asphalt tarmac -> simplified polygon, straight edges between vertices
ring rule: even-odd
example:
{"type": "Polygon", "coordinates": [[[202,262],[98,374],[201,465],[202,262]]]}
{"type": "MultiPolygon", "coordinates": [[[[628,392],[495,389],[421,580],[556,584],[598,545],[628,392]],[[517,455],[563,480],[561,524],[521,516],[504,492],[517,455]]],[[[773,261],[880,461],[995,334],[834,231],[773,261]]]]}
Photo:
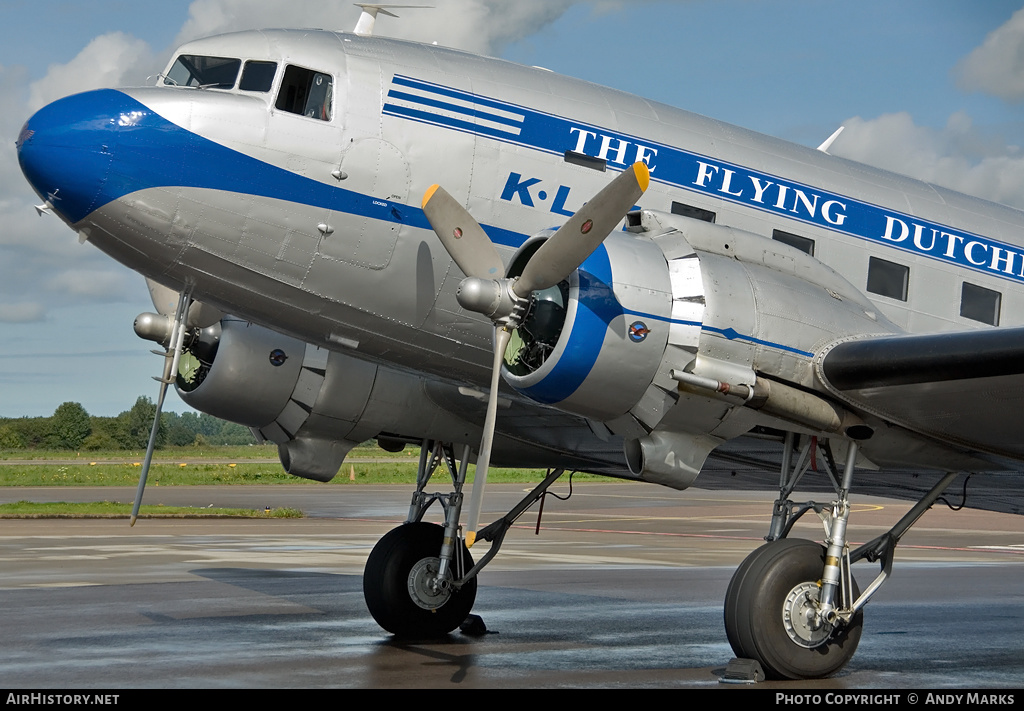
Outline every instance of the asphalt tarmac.
{"type": "MultiPolygon", "coordinates": [[[[489,632],[476,638],[456,632],[440,642],[399,643],[375,624],[363,603],[361,574],[368,553],[378,538],[405,518],[411,486],[329,485],[149,488],[146,504],[301,508],[309,517],[301,520],[143,519],[130,529],[126,520],[0,520],[0,688],[272,688],[289,687],[472,688],[568,687],[737,689],[720,681],[732,654],[722,624],[722,601],[734,567],[763,541],[772,494],[692,490],[681,493],[638,483],[577,484],[569,501],[546,500],[540,534],[535,536],[536,508],[523,515],[495,560],[481,574],[476,606],[489,632]]],[[[813,682],[768,682],[761,689],[1015,688],[1024,681],[1024,517],[967,510],[955,513],[943,507],[929,511],[899,546],[894,575],[866,609],[863,638],[852,662],[834,678],[813,682]]],[[[907,511],[908,503],[856,497],[849,535],[857,543],[876,537],[907,511]]],[[[130,488],[0,488],[0,500],[132,500],[130,488]]],[[[490,521],[525,493],[522,485],[491,485],[488,490],[490,521]]],[[[821,540],[821,526],[805,516],[792,535],[821,540]]],[[[878,565],[861,564],[854,568],[862,588],[874,577],[878,565]]]]}

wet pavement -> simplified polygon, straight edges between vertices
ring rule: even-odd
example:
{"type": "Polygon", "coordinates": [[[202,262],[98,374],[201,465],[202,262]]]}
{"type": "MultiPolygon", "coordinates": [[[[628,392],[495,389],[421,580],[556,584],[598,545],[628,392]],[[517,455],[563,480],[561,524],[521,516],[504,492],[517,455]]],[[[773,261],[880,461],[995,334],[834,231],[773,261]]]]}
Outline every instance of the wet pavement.
{"type": "MultiPolygon", "coordinates": [[[[200,506],[297,507],[311,515],[303,520],[141,520],[133,530],[124,520],[0,520],[0,604],[6,615],[0,630],[0,687],[38,688],[257,687],[693,687],[733,689],[719,680],[732,654],[722,625],[722,600],[734,567],[762,541],[772,495],[705,491],[673,492],[643,484],[577,484],[569,502],[547,500],[540,537],[534,535],[535,511],[522,517],[495,561],[481,575],[475,612],[483,617],[490,633],[476,638],[457,633],[440,642],[400,643],[379,628],[366,611],[361,586],[362,565],[376,540],[404,517],[411,490],[401,486],[164,487],[147,491],[145,502],[200,506]]],[[[848,667],[834,678],[816,682],[759,684],[759,688],[1013,688],[1024,679],[1024,520],[1012,515],[934,509],[900,546],[894,576],[867,608],[860,649],[848,667]]],[[[908,507],[900,501],[856,499],[850,538],[868,541],[893,523],[908,507]]],[[[116,500],[113,489],[0,489],[0,500],[116,500]]],[[[521,496],[525,486],[489,486],[488,508],[496,512],[521,496]]],[[[821,539],[820,526],[801,521],[793,535],[821,539]]],[[[878,568],[865,565],[857,574],[863,588],[878,568]]]]}

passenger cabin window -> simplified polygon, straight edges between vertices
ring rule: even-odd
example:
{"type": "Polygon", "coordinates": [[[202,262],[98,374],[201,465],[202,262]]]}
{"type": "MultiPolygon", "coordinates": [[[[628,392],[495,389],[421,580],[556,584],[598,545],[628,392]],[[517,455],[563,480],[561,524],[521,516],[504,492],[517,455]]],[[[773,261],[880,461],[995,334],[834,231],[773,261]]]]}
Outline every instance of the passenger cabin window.
{"type": "Polygon", "coordinates": [[[241,64],[241,59],[218,57],[212,57],[193,55],[180,55],[164,78],[164,85],[224,89],[230,89],[234,86],[241,64]]]}
{"type": "Polygon", "coordinates": [[[684,216],[711,223],[715,223],[716,219],[716,213],[705,209],[690,205],[673,201],[671,205],[671,213],[684,216]]]}
{"type": "Polygon", "coordinates": [[[867,284],[867,291],[873,293],[904,301],[908,299],[909,267],[875,257],[870,257],[867,284]]]}
{"type": "Polygon", "coordinates": [[[772,239],[781,242],[797,249],[813,257],[815,244],[814,240],[791,233],[780,230],[773,230],[772,239]]]}
{"type": "Polygon", "coordinates": [[[276,62],[260,61],[246,61],[238,87],[241,91],[262,92],[269,92],[272,86],[277,67],[276,62]]]}
{"type": "Polygon", "coordinates": [[[962,294],[960,312],[962,317],[988,324],[994,326],[998,326],[999,322],[1001,302],[1001,293],[965,282],[962,286],[962,294]]]}
{"type": "Polygon", "coordinates": [[[332,79],[330,75],[291,65],[286,68],[280,91],[275,106],[280,110],[328,122],[332,116],[333,92],[332,79]]]}

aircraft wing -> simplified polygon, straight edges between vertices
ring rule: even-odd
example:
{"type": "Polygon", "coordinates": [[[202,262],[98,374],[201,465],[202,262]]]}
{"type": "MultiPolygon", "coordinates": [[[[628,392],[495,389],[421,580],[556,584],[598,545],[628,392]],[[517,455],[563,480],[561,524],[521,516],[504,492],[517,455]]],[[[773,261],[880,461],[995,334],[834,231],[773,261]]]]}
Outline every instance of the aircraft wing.
{"type": "Polygon", "coordinates": [[[817,358],[818,377],[833,394],[856,409],[873,414],[893,424],[974,451],[985,452],[1018,460],[1024,459],[1024,440],[1021,436],[1019,416],[1024,406],[1024,327],[935,334],[887,336],[841,341],[824,350],[817,358]]]}

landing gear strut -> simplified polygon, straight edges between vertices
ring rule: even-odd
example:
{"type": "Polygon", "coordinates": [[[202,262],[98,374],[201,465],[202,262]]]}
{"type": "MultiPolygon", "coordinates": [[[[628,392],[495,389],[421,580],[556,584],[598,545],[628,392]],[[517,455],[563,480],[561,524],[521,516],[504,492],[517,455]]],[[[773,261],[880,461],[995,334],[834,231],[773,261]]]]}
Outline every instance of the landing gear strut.
{"type": "Polygon", "coordinates": [[[734,574],[727,591],[724,610],[726,633],[737,657],[757,660],[771,679],[807,679],[827,676],[841,669],[854,655],[862,633],[863,607],[891,574],[896,543],[934,502],[957,474],[948,473],[888,532],[851,552],[846,534],[850,512],[849,495],[857,452],[857,442],[850,442],[841,481],[836,481],[834,460],[827,440],[822,445],[826,468],[838,495],[829,507],[812,501],[797,506],[789,498],[797,483],[815,460],[816,438],[807,441],[793,464],[795,435],[786,434],[779,498],[775,504],[767,543],[745,559],[734,574]],[[825,531],[826,547],[811,541],[785,538],[802,514],[812,510],[821,518],[825,531]],[[862,594],[850,571],[851,564],[862,559],[881,563],[881,572],[862,594]]]}
{"type": "Polygon", "coordinates": [[[438,637],[451,632],[467,617],[474,604],[477,584],[476,577],[465,578],[465,572],[473,567],[473,561],[459,534],[458,521],[463,500],[462,489],[465,480],[470,450],[468,446],[464,448],[461,462],[457,464],[451,444],[424,441],[421,446],[417,483],[406,523],[385,535],[376,545],[368,558],[363,577],[364,597],[371,615],[386,630],[402,637],[438,637]],[[434,472],[443,462],[452,480],[453,492],[428,494],[424,490],[434,472]],[[441,503],[445,513],[445,527],[421,521],[424,514],[436,500],[441,503]]]}
{"type": "Polygon", "coordinates": [[[510,526],[565,471],[560,469],[553,472],[506,515],[480,531],[476,539],[491,542],[491,547],[479,562],[475,564],[461,536],[459,521],[463,499],[462,492],[471,451],[468,446],[463,448],[461,460],[457,462],[452,444],[423,440],[415,490],[406,523],[385,535],[376,545],[368,558],[363,577],[364,598],[371,615],[386,630],[401,637],[424,638],[443,636],[455,629],[467,618],[475,602],[478,572],[495,556],[510,526]],[[453,489],[450,493],[425,493],[425,487],[441,463],[445,465],[451,478],[453,489]],[[427,510],[435,501],[440,502],[446,515],[444,527],[422,521],[427,510]]]}

